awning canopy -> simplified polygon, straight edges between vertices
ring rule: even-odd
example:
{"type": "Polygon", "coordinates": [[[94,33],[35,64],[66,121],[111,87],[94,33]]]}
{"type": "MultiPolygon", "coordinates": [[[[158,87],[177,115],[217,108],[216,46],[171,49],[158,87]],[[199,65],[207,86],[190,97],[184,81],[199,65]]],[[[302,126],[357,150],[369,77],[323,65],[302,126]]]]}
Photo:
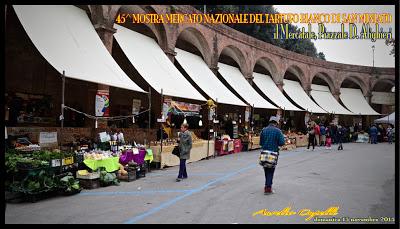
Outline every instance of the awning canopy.
{"type": "Polygon", "coordinates": [[[349,111],[340,104],[334,97],[330,91],[329,87],[327,86],[312,84],[311,86],[311,90],[310,94],[313,98],[317,104],[329,113],[338,114],[349,115],[353,115],[355,114],[349,111]]]}
{"type": "Polygon", "coordinates": [[[393,113],[389,115],[382,118],[381,118],[374,120],[374,123],[383,123],[395,125],[395,112],[393,112],[393,113]]]}
{"type": "Polygon", "coordinates": [[[209,68],[202,58],[196,55],[180,49],[174,48],[177,53],[175,57],[182,67],[193,80],[210,98],[219,103],[229,104],[243,106],[248,106],[234,95],[214,74],[209,68]]]}
{"type": "Polygon", "coordinates": [[[149,37],[115,24],[114,27],[118,31],[113,35],[127,57],[132,64],[146,81],[160,94],[162,89],[164,95],[166,95],[203,101],[207,100],[186,80],[186,79],[174,65],[159,46],[156,41],[149,37]]]}
{"type": "Polygon", "coordinates": [[[285,110],[302,111],[302,109],[300,109],[291,103],[282,93],[270,76],[264,74],[253,72],[253,77],[254,77],[253,81],[267,97],[273,101],[276,105],[285,110]]]}
{"type": "Polygon", "coordinates": [[[374,110],[373,110],[364,97],[360,89],[345,88],[341,88],[340,90],[341,94],[340,93],[340,98],[343,104],[351,111],[356,114],[363,115],[381,115],[374,110]]]}
{"type": "Polygon", "coordinates": [[[260,95],[255,91],[253,87],[249,84],[243,75],[238,68],[228,65],[222,63],[218,63],[219,71],[222,76],[239,95],[251,106],[258,108],[277,109],[276,107],[267,101],[260,95]]]}
{"type": "Polygon", "coordinates": [[[122,88],[140,92],[145,92],[128,77],[114,60],[104,45],[99,37],[85,11],[74,6],[60,5],[14,5],[14,9],[23,27],[35,46],[44,58],[61,74],[65,71],[65,76],[70,78],[122,88]]]}
{"type": "Polygon", "coordinates": [[[284,79],[283,81],[284,83],[283,88],[287,95],[298,105],[304,109],[310,112],[315,113],[328,113],[320,107],[312,101],[312,100],[306,93],[303,89],[299,82],[295,81],[289,80],[284,79]]]}

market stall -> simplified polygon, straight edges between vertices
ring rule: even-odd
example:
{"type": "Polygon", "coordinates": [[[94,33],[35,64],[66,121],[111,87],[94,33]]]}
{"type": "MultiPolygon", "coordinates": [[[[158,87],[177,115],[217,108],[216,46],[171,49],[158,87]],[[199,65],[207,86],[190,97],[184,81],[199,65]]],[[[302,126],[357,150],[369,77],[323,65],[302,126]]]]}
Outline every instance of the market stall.
{"type": "MultiPolygon", "coordinates": [[[[175,166],[180,164],[179,158],[172,154],[173,149],[178,144],[174,143],[166,143],[166,145],[163,145],[161,151],[161,146],[159,145],[150,146],[153,153],[154,160],[152,161],[159,163],[161,168],[168,166],[175,166]]],[[[214,141],[210,140],[211,141],[204,140],[198,139],[200,140],[193,141],[189,162],[195,162],[214,155],[214,141]]]]}

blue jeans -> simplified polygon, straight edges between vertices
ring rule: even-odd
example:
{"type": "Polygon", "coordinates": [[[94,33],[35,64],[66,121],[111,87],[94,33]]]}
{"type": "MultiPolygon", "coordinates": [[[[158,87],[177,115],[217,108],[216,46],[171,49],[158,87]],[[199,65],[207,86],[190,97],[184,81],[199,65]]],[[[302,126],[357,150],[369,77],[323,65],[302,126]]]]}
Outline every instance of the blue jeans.
{"type": "Polygon", "coordinates": [[[373,134],[371,136],[371,144],[377,144],[377,135],[373,134]]]}
{"type": "Polygon", "coordinates": [[[266,178],[265,187],[270,188],[272,187],[273,176],[274,174],[275,168],[265,168],[264,166],[265,178],[266,178]]]}
{"type": "Polygon", "coordinates": [[[180,166],[179,171],[178,178],[187,178],[188,176],[187,177],[186,164],[186,159],[180,159],[180,166]]]}

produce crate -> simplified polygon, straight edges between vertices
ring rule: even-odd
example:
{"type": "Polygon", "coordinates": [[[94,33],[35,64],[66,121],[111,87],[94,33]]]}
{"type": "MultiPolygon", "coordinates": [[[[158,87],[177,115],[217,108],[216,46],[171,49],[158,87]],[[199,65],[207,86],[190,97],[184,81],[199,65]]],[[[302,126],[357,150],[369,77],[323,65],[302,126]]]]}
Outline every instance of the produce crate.
{"type": "Polygon", "coordinates": [[[79,175],[78,170],[76,173],[76,178],[80,179],[89,180],[96,179],[100,178],[100,172],[96,172],[88,173],[88,175],[79,175]]]}
{"type": "Polygon", "coordinates": [[[95,189],[100,187],[100,182],[99,178],[97,179],[79,179],[80,186],[85,189],[95,189]]]}
{"type": "Polygon", "coordinates": [[[123,181],[127,181],[128,182],[136,180],[137,177],[136,170],[132,170],[127,172],[129,173],[126,175],[118,175],[118,179],[123,181]]]}
{"type": "Polygon", "coordinates": [[[136,175],[136,179],[138,179],[144,177],[145,177],[146,171],[146,170],[143,166],[139,166],[138,168],[137,166],[136,175]]]}
{"type": "Polygon", "coordinates": [[[66,158],[62,159],[62,165],[70,165],[74,163],[74,157],[72,156],[68,157],[64,157],[66,158]]]}

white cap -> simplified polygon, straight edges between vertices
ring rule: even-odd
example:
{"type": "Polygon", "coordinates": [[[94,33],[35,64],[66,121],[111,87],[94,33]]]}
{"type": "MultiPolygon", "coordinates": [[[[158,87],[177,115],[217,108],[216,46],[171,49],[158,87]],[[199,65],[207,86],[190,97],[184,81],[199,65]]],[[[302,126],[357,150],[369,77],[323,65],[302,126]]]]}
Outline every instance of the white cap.
{"type": "Polygon", "coordinates": [[[277,123],[279,122],[279,119],[275,116],[271,116],[269,120],[269,122],[274,121],[277,123]]]}

